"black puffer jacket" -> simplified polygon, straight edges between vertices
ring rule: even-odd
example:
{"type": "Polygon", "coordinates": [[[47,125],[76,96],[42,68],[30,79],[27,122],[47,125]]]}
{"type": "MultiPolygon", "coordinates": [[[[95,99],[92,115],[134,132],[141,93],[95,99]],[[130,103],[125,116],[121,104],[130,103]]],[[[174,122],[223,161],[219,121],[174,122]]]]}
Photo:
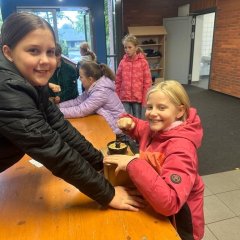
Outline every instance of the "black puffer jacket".
{"type": "Polygon", "coordinates": [[[34,87],[21,76],[13,64],[5,59],[1,51],[0,53],[0,173],[21,159],[25,153],[41,163],[55,175],[63,179],[76,187],[82,192],[102,205],[107,205],[112,199],[115,193],[112,185],[104,179],[104,177],[93,169],[99,170],[102,169],[102,154],[97,150],[65,119],[57,107],[48,100],[48,87],[34,87]]]}

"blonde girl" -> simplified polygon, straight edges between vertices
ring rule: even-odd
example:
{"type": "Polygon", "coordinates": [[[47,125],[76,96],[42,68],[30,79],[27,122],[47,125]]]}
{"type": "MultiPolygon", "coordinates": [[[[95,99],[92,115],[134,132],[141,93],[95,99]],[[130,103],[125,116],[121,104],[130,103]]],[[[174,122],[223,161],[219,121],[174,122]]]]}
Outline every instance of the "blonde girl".
{"type": "Polygon", "coordinates": [[[105,158],[105,162],[117,165],[116,172],[122,170],[127,171],[131,179],[139,191],[154,209],[157,212],[163,215],[168,216],[180,235],[181,239],[186,240],[190,239],[199,240],[203,238],[204,232],[204,225],[203,202],[204,184],[198,172],[198,164],[197,149],[201,144],[203,133],[200,119],[195,108],[190,108],[190,104],[188,96],[181,84],[176,81],[170,80],[161,83],[152,87],[147,94],[146,121],[141,120],[129,115],[123,116],[118,122],[118,126],[125,133],[138,141],[140,146],[140,155],[130,156],[113,155],[105,158]]]}
{"type": "Polygon", "coordinates": [[[122,41],[124,46],[125,54],[118,67],[116,75],[116,91],[121,101],[122,101],[126,111],[130,113],[139,118],[141,118],[142,108],[145,104],[145,98],[147,91],[152,84],[150,69],[147,61],[143,52],[138,44],[137,38],[133,35],[129,34],[124,37],[122,41]]]}

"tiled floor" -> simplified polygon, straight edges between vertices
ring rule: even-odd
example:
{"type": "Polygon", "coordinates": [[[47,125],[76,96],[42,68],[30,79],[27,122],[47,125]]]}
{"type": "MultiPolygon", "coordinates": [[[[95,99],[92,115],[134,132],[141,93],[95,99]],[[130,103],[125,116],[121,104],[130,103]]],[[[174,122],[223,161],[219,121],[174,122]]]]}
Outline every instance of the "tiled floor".
{"type": "Polygon", "coordinates": [[[232,171],[202,176],[205,183],[204,214],[205,212],[205,223],[206,223],[204,240],[240,240],[240,170],[237,169],[232,171]]]}

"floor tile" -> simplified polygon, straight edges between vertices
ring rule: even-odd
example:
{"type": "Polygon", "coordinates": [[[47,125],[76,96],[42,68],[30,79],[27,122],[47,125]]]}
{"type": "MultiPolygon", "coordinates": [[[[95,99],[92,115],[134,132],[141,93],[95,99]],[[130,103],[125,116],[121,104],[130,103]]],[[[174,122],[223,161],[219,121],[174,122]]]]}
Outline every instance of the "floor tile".
{"type": "Polygon", "coordinates": [[[238,171],[229,171],[231,172],[227,172],[214,174],[203,176],[203,180],[208,189],[214,194],[219,193],[235,190],[240,189],[240,182],[239,185],[237,180],[239,176],[240,179],[238,171]]]}
{"type": "Polygon", "coordinates": [[[208,226],[209,230],[216,236],[218,240],[239,240],[240,238],[240,220],[238,217],[234,217],[236,218],[233,218],[210,224],[208,226]]]}
{"type": "MultiPolygon", "coordinates": [[[[237,190],[228,192],[224,193],[218,194],[216,196],[229,208],[237,215],[239,216],[240,214],[240,190],[237,190]]],[[[240,240],[240,237],[239,238],[240,240]]]]}
{"type": "Polygon", "coordinates": [[[205,222],[206,224],[216,222],[216,221],[220,221],[225,219],[232,218],[236,216],[223,202],[214,195],[210,196],[208,196],[204,198],[204,208],[205,222]]]}
{"type": "Polygon", "coordinates": [[[213,195],[213,194],[205,184],[204,195],[204,197],[208,196],[213,195]]]}
{"type": "Polygon", "coordinates": [[[231,182],[232,180],[239,188],[240,190],[240,169],[236,170],[223,173],[230,178],[231,178],[231,182]]]}
{"type": "Polygon", "coordinates": [[[217,240],[217,239],[214,235],[209,229],[206,225],[205,228],[205,233],[203,239],[204,240],[217,240]]]}

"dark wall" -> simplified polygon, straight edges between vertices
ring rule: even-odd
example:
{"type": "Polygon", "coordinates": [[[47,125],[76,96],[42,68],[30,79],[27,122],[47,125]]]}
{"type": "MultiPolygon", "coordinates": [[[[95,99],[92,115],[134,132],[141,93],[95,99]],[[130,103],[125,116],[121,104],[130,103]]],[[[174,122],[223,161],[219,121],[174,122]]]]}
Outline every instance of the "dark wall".
{"type": "Polygon", "coordinates": [[[163,1],[155,0],[130,0],[132,1],[127,0],[123,0],[123,23],[124,33],[127,33],[128,30],[128,26],[151,26],[162,25],[163,21],[163,18],[176,17],[178,13],[178,7],[182,5],[186,4],[190,2],[190,0],[167,0],[163,1]]]}
{"type": "Polygon", "coordinates": [[[69,0],[61,2],[54,0],[1,0],[2,4],[1,5],[3,20],[9,15],[14,12],[16,12],[16,8],[19,6],[23,7],[24,6],[46,6],[46,7],[50,6],[75,7],[88,7],[91,11],[93,19],[93,41],[94,39],[93,46],[99,61],[106,63],[106,35],[105,31],[104,10],[104,0],[77,0],[79,1],[73,0],[69,0]]]}

